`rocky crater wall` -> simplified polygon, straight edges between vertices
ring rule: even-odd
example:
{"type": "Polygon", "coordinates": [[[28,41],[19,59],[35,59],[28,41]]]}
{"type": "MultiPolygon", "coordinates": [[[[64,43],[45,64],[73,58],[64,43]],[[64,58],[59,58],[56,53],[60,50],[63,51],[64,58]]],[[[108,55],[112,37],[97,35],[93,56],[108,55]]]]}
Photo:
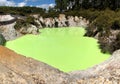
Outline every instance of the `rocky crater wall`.
{"type": "MultiPolygon", "coordinates": [[[[6,48],[2,46],[0,46],[0,83],[3,84],[120,84],[120,50],[115,51],[111,57],[109,59],[102,63],[86,70],[82,70],[74,71],[67,73],[61,72],[61,71],[50,66],[44,63],[40,62],[37,61],[31,58],[28,58],[24,56],[17,54],[13,51],[6,48]]],[[[13,21],[13,23],[8,24],[0,26],[0,31],[4,36],[7,40],[15,39],[18,36],[20,36],[20,32],[15,30],[13,26],[17,23],[13,21]]],[[[41,24],[41,28],[43,28],[43,23],[45,26],[46,27],[54,27],[53,25],[51,26],[49,25],[53,23],[52,22],[50,23],[51,20],[55,21],[54,20],[54,19],[39,17],[38,20],[34,19],[37,21],[41,24]]],[[[61,28],[63,26],[67,26],[68,22],[66,23],[66,20],[68,21],[65,16],[66,15],[59,16],[63,18],[65,21],[62,20],[57,18],[56,19],[56,20],[60,21],[61,28]],[[62,21],[64,22],[62,24],[61,20],[62,21]]],[[[68,26],[77,26],[75,21],[77,21],[77,20],[74,19],[78,17],[77,16],[75,17],[71,16],[68,18],[71,18],[69,23],[70,25],[68,26]],[[74,24],[73,25],[71,24],[70,23],[70,22],[74,24]],[[73,21],[75,22],[72,22],[73,21]]],[[[8,14],[8,18],[2,19],[0,20],[3,21],[10,21],[16,19],[8,14]]],[[[86,24],[88,25],[89,21],[88,23],[86,19],[86,24]]],[[[40,29],[38,28],[37,28],[34,24],[35,28],[40,29]]],[[[85,24],[84,27],[86,27],[85,24]]],[[[81,26],[83,25],[78,25],[81,26]]],[[[6,17],[5,15],[4,17],[6,17]]],[[[79,18],[81,18],[80,16],[79,18]]],[[[78,21],[79,22],[79,19],[78,21]]]]}
{"type": "Polygon", "coordinates": [[[26,20],[27,17],[23,16],[25,17],[17,15],[0,15],[0,32],[2,33],[6,40],[12,40],[22,35],[27,34],[35,34],[39,33],[39,29],[41,28],[50,27],[48,28],[57,27],[77,27],[75,26],[80,27],[84,27],[84,28],[88,26],[89,25],[89,21],[82,17],[76,16],[65,16],[64,14],[60,14],[59,17],[58,17],[51,18],[53,17],[46,18],[41,17],[43,16],[37,15],[32,15],[30,16],[34,18],[34,22],[38,25],[36,27],[36,25],[31,23],[27,26],[22,26],[24,27],[19,28],[19,30],[16,30],[14,26],[16,25],[16,21],[21,19],[22,20],[26,20]]]}

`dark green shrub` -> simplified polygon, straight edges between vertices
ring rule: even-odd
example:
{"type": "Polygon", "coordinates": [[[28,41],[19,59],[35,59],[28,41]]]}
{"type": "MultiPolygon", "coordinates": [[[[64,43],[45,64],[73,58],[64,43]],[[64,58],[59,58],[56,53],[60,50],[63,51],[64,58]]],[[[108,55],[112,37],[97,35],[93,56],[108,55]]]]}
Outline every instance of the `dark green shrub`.
{"type": "Polygon", "coordinates": [[[36,27],[40,26],[35,22],[35,18],[30,16],[29,16],[27,17],[25,18],[27,19],[18,19],[14,27],[17,31],[18,30],[22,28],[23,27],[27,28],[30,24],[31,26],[31,24],[36,26],[36,27]]]}
{"type": "MultiPolygon", "coordinates": [[[[113,31],[117,31],[115,30],[119,31],[120,29],[120,11],[115,11],[107,9],[105,10],[99,11],[99,15],[95,17],[91,23],[90,24],[88,28],[86,28],[86,34],[84,35],[89,36],[95,37],[98,33],[98,38],[100,46],[98,46],[102,49],[101,51],[105,53],[107,52],[112,53],[116,50],[119,49],[120,49],[120,34],[116,35],[118,34],[115,34],[116,38],[115,41],[113,38],[111,41],[113,42],[110,42],[110,38],[108,37],[112,35],[111,29],[113,31]]],[[[89,14],[86,14],[87,17],[89,17],[89,14]]]]}
{"type": "Polygon", "coordinates": [[[120,18],[119,20],[115,20],[112,25],[111,28],[115,30],[116,30],[120,29],[120,18]]]}
{"type": "Polygon", "coordinates": [[[25,21],[27,25],[28,24],[31,24],[37,26],[39,25],[35,22],[35,18],[31,16],[28,16],[25,21]]]}
{"type": "Polygon", "coordinates": [[[99,16],[100,12],[97,10],[90,9],[86,10],[81,10],[79,11],[79,15],[87,19],[91,22],[97,18],[99,16]]]}
{"type": "Polygon", "coordinates": [[[101,50],[101,52],[106,53],[111,53],[110,49],[110,45],[112,44],[108,43],[108,38],[106,37],[102,37],[98,39],[99,41],[98,40],[99,46],[99,47],[101,50]]]}
{"type": "Polygon", "coordinates": [[[17,31],[18,30],[22,28],[23,27],[27,26],[28,25],[24,22],[26,21],[22,19],[18,19],[16,22],[16,23],[14,27],[17,31]]]}
{"type": "Polygon", "coordinates": [[[109,52],[113,53],[115,51],[119,49],[120,49],[120,32],[116,35],[116,38],[111,44],[109,49],[111,50],[109,52]]]}
{"type": "Polygon", "coordinates": [[[5,45],[6,41],[2,34],[0,34],[0,45],[5,45]]]}

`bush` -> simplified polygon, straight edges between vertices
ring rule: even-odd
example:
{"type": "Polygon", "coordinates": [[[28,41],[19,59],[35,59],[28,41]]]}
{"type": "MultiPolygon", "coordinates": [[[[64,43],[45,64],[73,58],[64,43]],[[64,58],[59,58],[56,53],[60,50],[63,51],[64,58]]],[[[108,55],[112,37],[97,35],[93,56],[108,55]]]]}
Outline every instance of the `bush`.
{"type": "Polygon", "coordinates": [[[15,26],[13,27],[17,30],[18,30],[23,27],[27,25],[26,24],[24,20],[20,19],[18,21],[17,19],[15,26]]]}
{"type": "Polygon", "coordinates": [[[31,24],[37,26],[39,25],[35,22],[35,18],[31,16],[28,16],[25,21],[26,23],[26,25],[31,24]]]}
{"type": "Polygon", "coordinates": [[[79,11],[79,15],[87,19],[89,19],[90,23],[91,22],[97,18],[99,16],[100,12],[97,10],[91,9],[87,9],[89,10],[83,10],[79,11]]]}
{"type": "Polygon", "coordinates": [[[24,19],[18,19],[14,27],[17,31],[18,30],[22,28],[23,27],[27,28],[28,26],[32,24],[32,25],[39,26],[35,21],[35,18],[30,16],[27,16],[29,17],[25,17],[27,18],[23,20],[24,19]]]}
{"type": "Polygon", "coordinates": [[[120,29],[120,20],[115,20],[112,25],[111,27],[113,30],[117,30],[120,29]]]}
{"type": "Polygon", "coordinates": [[[12,7],[4,6],[0,6],[0,12],[7,14],[7,13],[11,14],[20,15],[26,15],[26,16],[30,14],[41,14],[45,13],[45,9],[40,8],[36,7],[31,7],[27,6],[21,7],[12,7]]]}
{"type": "MultiPolygon", "coordinates": [[[[90,36],[95,37],[98,33],[98,38],[100,46],[99,46],[102,50],[102,52],[107,53],[105,52],[113,53],[115,50],[120,49],[120,34],[116,35],[118,34],[114,33],[115,35],[113,36],[117,36],[116,37],[115,41],[114,38],[110,41],[112,41],[111,43],[109,42],[110,38],[109,38],[112,34],[111,30],[113,31],[117,31],[115,30],[119,31],[120,29],[120,11],[115,11],[107,9],[105,10],[99,11],[98,15],[95,15],[95,16],[97,16],[92,19],[93,20],[90,24],[88,28],[86,28],[86,32],[87,31],[85,35],[88,36],[90,36]]],[[[89,18],[91,18],[88,13],[87,15],[86,13],[86,17],[89,18]]],[[[93,16],[94,16],[94,12],[95,13],[94,11],[93,16]]],[[[85,17],[85,14],[84,15],[85,17]]]]}
{"type": "Polygon", "coordinates": [[[6,41],[2,34],[0,34],[0,45],[5,45],[6,41]]]}
{"type": "Polygon", "coordinates": [[[111,43],[110,48],[110,52],[112,53],[117,50],[120,49],[120,45],[119,47],[120,43],[120,32],[116,35],[116,39],[111,43]]]}

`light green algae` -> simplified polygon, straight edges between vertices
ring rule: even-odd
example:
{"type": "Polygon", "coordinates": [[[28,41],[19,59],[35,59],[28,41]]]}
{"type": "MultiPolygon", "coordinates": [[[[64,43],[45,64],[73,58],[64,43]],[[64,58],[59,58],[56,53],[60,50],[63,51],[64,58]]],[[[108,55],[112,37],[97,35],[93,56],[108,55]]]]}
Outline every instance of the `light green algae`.
{"type": "Polygon", "coordinates": [[[81,70],[86,69],[104,61],[104,60],[108,59],[110,55],[101,53],[99,47],[98,49],[98,44],[96,39],[88,37],[84,37],[85,30],[82,28],[77,27],[69,28],[50,28],[40,29],[40,34],[38,35],[26,35],[15,40],[7,42],[5,46],[11,49],[20,54],[39,60],[48,64],[61,70],[65,72],[67,72],[75,70],[81,70]]]}

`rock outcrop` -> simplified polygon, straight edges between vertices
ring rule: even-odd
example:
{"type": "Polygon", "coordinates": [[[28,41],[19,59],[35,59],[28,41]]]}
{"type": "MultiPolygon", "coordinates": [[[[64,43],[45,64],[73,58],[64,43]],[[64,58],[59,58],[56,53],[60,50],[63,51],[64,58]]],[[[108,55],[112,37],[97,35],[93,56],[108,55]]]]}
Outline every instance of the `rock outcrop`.
{"type": "Polygon", "coordinates": [[[16,19],[10,15],[0,15],[0,21],[9,21],[13,19],[16,19]]]}
{"type": "MultiPolygon", "coordinates": [[[[16,25],[16,21],[19,19],[23,19],[22,20],[26,19],[26,17],[23,17],[19,15],[0,15],[0,32],[4,37],[6,40],[12,40],[16,39],[16,38],[21,36],[25,34],[37,34],[38,33],[38,29],[35,25],[29,24],[28,26],[20,28],[20,30],[19,31],[13,27],[16,25]]],[[[37,27],[40,27],[40,23],[37,21],[35,22],[37,22],[39,26],[37,27]]]]}
{"type": "Polygon", "coordinates": [[[12,23],[12,24],[1,26],[0,25],[0,29],[2,33],[2,34],[5,38],[7,40],[12,40],[16,38],[17,36],[18,38],[18,33],[17,32],[14,28],[15,23],[12,23]]]}
{"type": "Polygon", "coordinates": [[[67,79],[67,74],[66,74],[62,72],[57,69],[53,68],[50,66],[44,63],[40,62],[37,61],[30,58],[27,58],[24,56],[17,54],[11,50],[8,49],[4,47],[0,46],[0,84],[64,84],[64,83],[67,79]]]}
{"type": "Polygon", "coordinates": [[[26,29],[26,27],[23,27],[18,31],[22,34],[38,34],[38,28],[34,25],[29,25],[29,27],[28,25],[26,29]]]}
{"type": "MultiPolygon", "coordinates": [[[[40,16],[38,19],[41,23],[41,24],[45,25],[42,27],[72,27],[70,26],[74,27],[78,26],[79,27],[88,27],[89,23],[89,21],[84,18],[76,16],[75,17],[73,16],[67,16],[64,14],[59,14],[59,16],[57,17],[51,18],[53,17],[45,18],[44,18],[40,16]]],[[[34,14],[33,16],[35,17],[34,14]]]]}
{"type": "MultiPolygon", "coordinates": [[[[14,15],[0,15],[0,33],[2,33],[2,34],[5,38],[7,40],[12,40],[25,34],[38,34],[39,30],[39,28],[50,27],[50,28],[55,27],[72,27],[70,26],[74,27],[78,26],[79,27],[87,27],[89,23],[89,21],[84,18],[76,16],[75,17],[73,16],[67,16],[63,14],[59,14],[59,17],[57,17],[51,18],[53,17],[45,18],[41,17],[43,16],[35,15],[30,15],[30,16],[35,18],[31,21],[35,23],[35,24],[30,23],[26,25],[28,26],[24,26],[20,28],[19,27],[18,25],[18,29],[20,30],[18,30],[13,27],[17,24],[19,24],[20,26],[20,24],[16,22],[16,21],[20,19],[21,20],[25,21],[27,17],[26,16],[14,15]]],[[[25,23],[27,23],[26,21],[25,23]]]]}
{"type": "Polygon", "coordinates": [[[13,51],[2,46],[0,46],[0,84],[120,84],[120,50],[117,51],[113,53],[113,55],[106,61],[100,64],[86,70],[82,71],[75,71],[67,73],[62,72],[57,69],[54,68],[44,63],[38,61],[31,58],[30,58],[17,54],[13,51]]]}
{"type": "Polygon", "coordinates": [[[4,37],[6,40],[12,40],[20,36],[20,33],[18,32],[14,29],[14,25],[16,24],[16,18],[11,16],[12,15],[0,15],[0,32],[4,37]]]}

